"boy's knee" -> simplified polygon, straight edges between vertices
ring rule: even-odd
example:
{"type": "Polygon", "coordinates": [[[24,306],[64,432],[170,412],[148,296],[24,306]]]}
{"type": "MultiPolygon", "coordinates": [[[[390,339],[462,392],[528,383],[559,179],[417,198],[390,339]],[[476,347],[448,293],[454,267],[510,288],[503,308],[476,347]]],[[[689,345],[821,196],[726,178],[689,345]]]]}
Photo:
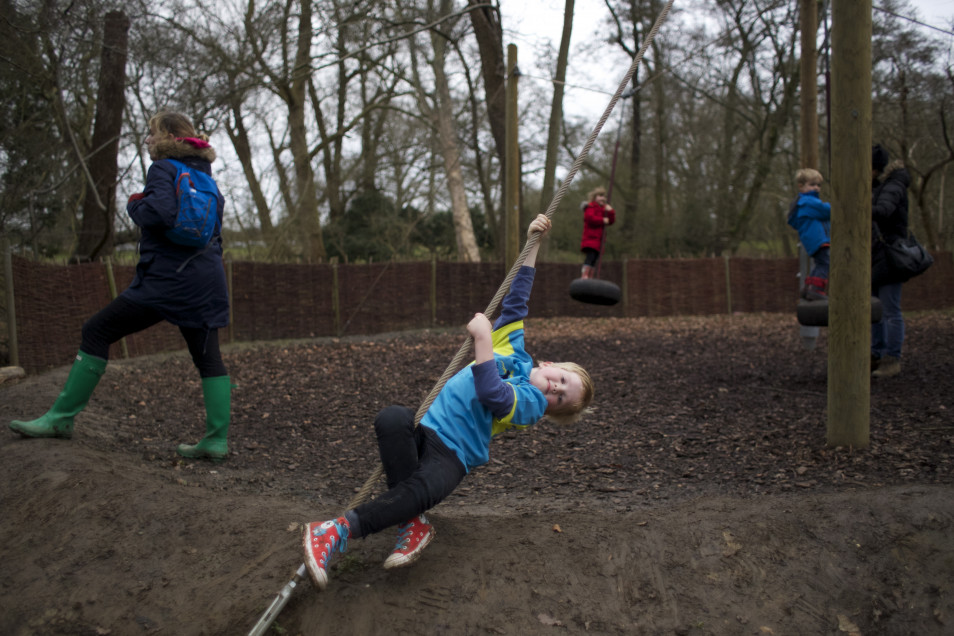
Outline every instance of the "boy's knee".
{"type": "Polygon", "coordinates": [[[414,413],[406,407],[395,405],[391,405],[381,410],[377,415],[374,422],[374,427],[379,436],[397,430],[413,427],[414,419],[414,413]]]}

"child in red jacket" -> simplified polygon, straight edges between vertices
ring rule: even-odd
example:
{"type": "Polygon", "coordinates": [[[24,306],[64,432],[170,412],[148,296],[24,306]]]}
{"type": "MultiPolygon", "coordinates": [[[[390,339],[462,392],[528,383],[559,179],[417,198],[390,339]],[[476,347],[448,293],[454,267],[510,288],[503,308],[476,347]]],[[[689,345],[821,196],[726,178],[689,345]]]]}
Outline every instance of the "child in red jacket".
{"type": "Polygon", "coordinates": [[[581,250],[585,255],[585,259],[582,269],[582,278],[586,279],[595,278],[596,268],[603,246],[605,227],[615,222],[615,211],[607,202],[606,190],[601,187],[597,187],[588,194],[589,201],[584,207],[584,227],[581,242],[581,250]]]}

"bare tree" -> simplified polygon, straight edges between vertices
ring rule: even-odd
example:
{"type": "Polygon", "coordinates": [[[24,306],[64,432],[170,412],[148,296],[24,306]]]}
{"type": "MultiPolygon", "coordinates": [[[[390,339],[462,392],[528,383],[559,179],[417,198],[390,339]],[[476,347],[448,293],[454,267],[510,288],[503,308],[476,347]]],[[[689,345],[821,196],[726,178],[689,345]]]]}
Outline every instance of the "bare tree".
{"type": "Polygon", "coordinates": [[[125,98],[125,68],[127,53],[129,18],[122,11],[114,11],[106,14],[104,21],[102,47],[95,120],[92,139],[92,147],[88,159],[89,178],[92,182],[89,195],[85,198],[75,257],[81,260],[92,260],[111,253],[113,248],[114,228],[113,221],[116,215],[116,194],[118,174],[117,158],[125,98]]]}
{"type": "Polygon", "coordinates": [[[498,158],[501,164],[501,173],[504,168],[503,164],[506,154],[505,127],[506,105],[506,65],[502,40],[502,30],[499,7],[477,6],[488,4],[482,0],[468,0],[468,5],[476,7],[469,12],[480,53],[481,69],[488,115],[488,122],[495,142],[498,158]]]}
{"type": "Polygon", "coordinates": [[[910,188],[912,195],[911,221],[920,226],[924,241],[936,249],[942,249],[945,244],[942,216],[944,200],[943,177],[948,166],[954,163],[954,132],[950,115],[954,97],[954,67],[948,62],[946,67],[937,61],[944,59],[943,44],[928,36],[914,25],[896,16],[911,9],[887,5],[891,12],[875,12],[874,28],[877,37],[873,48],[873,134],[875,141],[888,147],[894,156],[902,159],[912,178],[910,188]]]}
{"type": "MultiPolygon", "coordinates": [[[[433,77],[433,88],[429,88],[421,71],[419,60],[420,56],[414,37],[410,39],[413,77],[420,109],[431,121],[436,134],[439,154],[442,158],[453,218],[458,257],[465,262],[480,262],[480,256],[475,237],[464,185],[461,157],[454,111],[454,104],[445,68],[447,58],[448,40],[456,38],[454,28],[460,21],[455,19],[444,21],[428,30],[432,54],[429,67],[433,77]]],[[[451,15],[452,0],[440,0],[439,8],[435,8],[433,0],[428,0],[426,19],[430,24],[439,16],[451,15]]]]}
{"type": "Polygon", "coordinates": [[[565,0],[563,28],[553,84],[553,94],[548,132],[541,206],[545,209],[551,199],[555,189],[555,175],[559,146],[559,138],[562,127],[563,111],[563,101],[574,10],[574,0],[565,0]]]}

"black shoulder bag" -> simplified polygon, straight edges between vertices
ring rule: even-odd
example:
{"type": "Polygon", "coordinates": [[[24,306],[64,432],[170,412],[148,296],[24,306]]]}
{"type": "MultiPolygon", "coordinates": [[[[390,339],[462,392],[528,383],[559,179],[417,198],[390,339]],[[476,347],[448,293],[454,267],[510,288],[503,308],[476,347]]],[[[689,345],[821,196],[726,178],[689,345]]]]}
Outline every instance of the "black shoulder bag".
{"type": "Polygon", "coordinates": [[[906,281],[923,273],[933,264],[934,260],[924,246],[920,244],[912,232],[908,232],[907,236],[897,236],[890,242],[885,241],[876,223],[877,238],[883,245],[888,266],[892,273],[906,281]]]}

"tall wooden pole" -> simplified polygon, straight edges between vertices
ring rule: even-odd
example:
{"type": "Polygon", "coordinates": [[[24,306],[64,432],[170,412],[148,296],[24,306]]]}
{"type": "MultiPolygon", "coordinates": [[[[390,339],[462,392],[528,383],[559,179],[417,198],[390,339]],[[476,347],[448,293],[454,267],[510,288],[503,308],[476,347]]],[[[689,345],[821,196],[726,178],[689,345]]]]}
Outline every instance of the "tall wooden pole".
{"type": "Polygon", "coordinates": [[[834,0],[832,7],[832,220],[829,319],[828,404],[827,442],[829,446],[867,447],[869,443],[870,379],[871,167],[871,122],[872,0],[834,0]]]}
{"type": "Polygon", "coordinates": [[[801,137],[801,152],[800,167],[818,169],[819,163],[818,119],[817,114],[818,103],[817,92],[817,50],[816,43],[818,23],[818,0],[800,0],[801,59],[800,64],[800,93],[801,115],[800,121],[801,137]]]}
{"type": "Polygon", "coordinates": [[[17,336],[17,327],[15,307],[15,295],[13,275],[12,254],[8,240],[5,236],[0,242],[0,250],[2,250],[4,262],[4,278],[6,282],[7,321],[9,332],[9,352],[10,364],[13,366],[19,366],[19,352],[17,336]]]}
{"type": "Polygon", "coordinates": [[[517,46],[511,43],[507,49],[506,117],[505,124],[506,149],[505,168],[504,208],[505,264],[508,270],[520,255],[521,241],[519,200],[520,202],[520,168],[518,158],[519,151],[518,122],[518,85],[519,71],[517,67],[517,46]]]}
{"type": "MultiPolygon", "coordinates": [[[[799,0],[801,45],[800,78],[800,107],[801,111],[800,124],[800,154],[799,167],[804,168],[819,169],[819,156],[817,71],[817,56],[818,0],[799,0]]],[[[814,349],[820,332],[820,327],[799,324],[799,331],[802,344],[809,350],[814,349]]],[[[799,268],[802,285],[810,272],[810,257],[805,252],[804,247],[799,243],[799,268]]]]}

